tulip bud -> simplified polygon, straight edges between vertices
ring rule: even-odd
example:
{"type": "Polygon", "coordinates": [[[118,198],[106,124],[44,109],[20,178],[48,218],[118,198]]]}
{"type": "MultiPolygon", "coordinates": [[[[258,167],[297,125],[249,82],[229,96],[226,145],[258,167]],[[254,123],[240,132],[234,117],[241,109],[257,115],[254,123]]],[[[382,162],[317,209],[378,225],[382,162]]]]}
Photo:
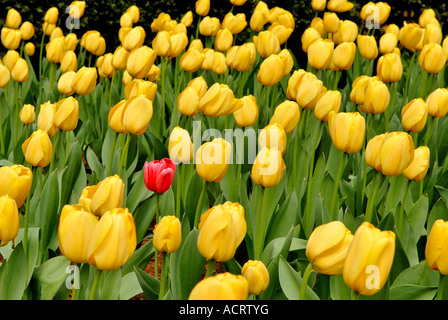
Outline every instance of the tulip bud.
{"type": "Polygon", "coordinates": [[[125,85],[131,81],[132,81],[133,77],[129,74],[127,70],[124,70],[122,80],[122,84],[124,84],[125,85]]]}
{"type": "Polygon", "coordinates": [[[283,177],[286,166],[282,157],[282,152],[275,148],[271,149],[263,148],[258,153],[254,163],[252,167],[251,174],[251,178],[254,183],[262,186],[266,188],[273,187],[279,183],[283,177]]]}
{"type": "Polygon", "coordinates": [[[422,44],[424,45],[430,43],[442,44],[443,35],[442,32],[440,25],[432,24],[428,24],[425,29],[425,31],[422,44]]]}
{"type": "Polygon", "coordinates": [[[210,182],[218,182],[222,180],[227,172],[231,160],[232,148],[231,144],[224,139],[220,138],[217,138],[209,142],[204,143],[197,151],[195,156],[196,168],[198,175],[203,179],[210,182]]]}
{"type": "Polygon", "coordinates": [[[325,70],[329,67],[332,60],[334,49],[334,44],[331,40],[327,39],[318,39],[310,44],[308,48],[308,61],[311,67],[321,70],[325,70]]]}
{"type": "Polygon", "coordinates": [[[152,117],[153,113],[153,102],[143,95],[140,95],[129,98],[123,108],[123,125],[125,129],[129,134],[138,135],[142,135],[146,130],[152,117]]]}
{"type": "Polygon", "coordinates": [[[116,270],[125,264],[134,252],[137,244],[135,223],[132,215],[128,209],[118,208],[114,208],[103,215],[95,227],[87,249],[88,263],[96,267],[101,270],[116,270]]]}
{"type": "Polygon", "coordinates": [[[258,82],[265,86],[271,86],[276,84],[283,78],[284,72],[284,66],[283,59],[277,54],[272,54],[262,61],[259,70],[257,77],[258,82]]]}
{"type": "Polygon", "coordinates": [[[135,79],[128,82],[125,86],[124,91],[126,99],[130,99],[130,98],[142,95],[149,99],[149,100],[154,101],[157,89],[157,85],[153,82],[141,79],[135,79]]]}
{"type": "Polygon", "coordinates": [[[177,57],[185,50],[189,40],[186,34],[187,33],[176,33],[171,35],[170,34],[171,44],[171,53],[170,57],[173,58],[177,57]]]}
{"type": "Polygon", "coordinates": [[[448,61],[448,36],[446,37],[445,38],[442,43],[442,47],[445,54],[447,58],[448,61]]]}
{"type": "Polygon", "coordinates": [[[278,22],[275,22],[271,24],[271,26],[267,29],[270,31],[276,36],[278,40],[280,45],[284,44],[289,38],[291,35],[294,29],[286,27],[278,22]]]}
{"type": "Polygon", "coordinates": [[[215,17],[211,17],[207,16],[203,18],[199,24],[199,33],[204,36],[208,37],[209,36],[216,36],[218,32],[221,28],[221,23],[219,19],[215,17]]]}
{"type": "Polygon", "coordinates": [[[195,89],[199,96],[199,99],[203,97],[208,89],[208,85],[204,78],[201,76],[194,78],[188,82],[187,86],[195,89]]]}
{"type": "Polygon", "coordinates": [[[388,83],[394,82],[398,82],[401,78],[403,73],[403,68],[401,60],[400,55],[393,53],[387,53],[379,58],[377,65],[377,73],[379,80],[388,83]]]}
{"type": "Polygon", "coordinates": [[[298,70],[294,71],[288,82],[287,95],[290,100],[294,100],[298,103],[301,108],[312,110],[316,104],[319,99],[322,92],[325,91],[323,85],[322,81],[317,78],[313,73],[304,71],[303,69],[298,70]]]}
{"type": "Polygon", "coordinates": [[[231,12],[230,12],[225,15],[225,16],[222,22],[222,29],[227,29],[233,34],[238,34],[244,30],[244,29],[247,25],[246,17],[244,13],[239,13],[235,15],[231,12]]]}
{"type": "Polygon", "coordinates": [[[44,21],[50,24],[56,24],[58,20],[59,11],[58,11],[57,7],[52,7],[47,10],[45,15],[44,17],[44,21]]]}
{"type": "Polygon", "coordinates": [[[446,262],[448,258],[446,252],[445,248],[446,244],[446,238],[448,227],[448,223],[441,219],[437,219],[433,224],[427,239],[425,250],[425,255],[426,261],[431,270],[438,270],[442,276],[448,274],[448,268],[446,262]]]}
{"type": "Polygon", "coordinates": [[[128,133],[124,127],[123,122],[123,112],[127,101],[126,100],[122,100],[119,102],[111,108],[108,114],[108,123],[109,125],[115,132],[124,134],[128,134],[128,133]]]}
{"type": "Polygon", "coordinates": [[[245,72],[251,70],[252,67],[255,61],[256,55],[256,49],[254,43],[246,43],[240,46],[234,46],[230,48],[227,52],[226,60],[226,64],[231,68],[236,70],[240,72],[245,72]]]}
{"type": "Polygon", "coordinates": [[[172,131],[170,135],[168,147],[169,156],[171,160],[175,163],[190,163],[193,159],[193,145],[188,131],[178,126],[176,126],[172,131]]]}
{"type": "Polygon", "coordinates": [[[390,95],[389,90],[386,84],[381,81],[374,79],[370,79],[365,90],[365,98],[363,103],[360,107],[361,111],[365,113],[374,114],[379,114],[384,112],[388,106],[390,99],[390,95]]]}
{"type": "Polygon", "coordinates": [[[25,104],[20,111],[19,116],[22,123],[26,125],[34,123],[35,119],[35,108],[33,105],[29,104],[25,104]]]}
{"type": "Polygon", "coordinates": [[[379,20],[374,22],[382,25],[386,22],[390,14],[391,8],[387,3],[381,2],[376,3],[370,2],[369,2],[362,7],[360,14],[361,18],[365,21],[366,21],[373,16],[377,18],[379,20]]]}
{"type": "Polygon", "coordinates": [[[0,196],[8,195],[10,197],[15,200],[17,207],[20,208],[23,204],[27,197],[32,185],[33,175],[31,169],[25,166],[21,165],[13,165],[11,166],[4,166],[0,167],[0,178],[3,182],[0,186],[0,196]]]}
{"type": "Polygon", "coordinates": [[[212,70],[213,64],[214,54],[215,50],[211,48],[205,48],[202,52],[205,57],[205,58],[202,63],[201,66],[202,69],[207,71],[212,70]]]}
{"type": "Polygon", "coordinates": [[[210,0],[197,0],[195,4],[195,10],[198,15],[203,16],[207,16],[209,12],[210,8],[210,0]]]}
{"type": "Polygon", "coordinates": [[[85,67],[81,67],[77,72],[71,84],[72,89],[79,95],[87,95],[93,91],[96,86],[97,82],[97,69],[93,67],[91,68],[85,67]]]}
{"type": "Polygon", "coordinates": [[[1,41],[4,47],[9,50],[16,50],[19,46],[22,39],[21,38],[21,31],[17,29],[12,29],[5,27],[4,26],[1,30],[1,41]]]}
{"type": "Polygon", "coordinates": [[[123,27],[132,27],[133,25],[132,18],[130,14],[126,13],[124,13],[120,18],[120,26],[123,27]]]}
{"type": "Polygon", "coordinates": [[[50,36],[52,32],[53,32],[56,27],[56,25],[55,24],[51,24],[47,22],[44,22],[42,25],[42,29],[45,35],[50,36]]]}
{"type": "Polygon", "coordinates": [[[199,109],[199,96],[197,92],[193,87],[187,86],[180,94],[178,97],[177,102],[177,107],[181,114],[185,115],[186,116],[195,116],[199,109]]]}
{"type": "Polygon", "coordinates": [[[22,22],[22,19],[20,14],[16,9],[12,8],[8,10],[6,20],[6,25],[8,28],[17,29],[18,29],[22,22]]]}
{"type": "Polygon", "coordinates": [[[323,18],[323,22],[326,32],[330,33],[334,33],[338,32],[340,25],[340,20],[336,13],[332,12],[325,12],[323,18]]]}
{"type": "Polygon", "coordinates": [[[365,120],[363,116],[357,112],[345,112],[335,113],[331,111],[328,118],[329,130],[331,138],[335,147],[341,151],[347,153],[355,153],[361,150],[364,141],[365,131],[365,120]]]}
{"type": "Polygon", "coordinates": [[[85,11],[86,3],[85,1],[73,1],[70,5],[69,16],[75,19],[79,19],[83,16],[85,11]]]}
{"type": "Polygon", "coordinates": [[[90,210],[94,215],[102,217],[105,213],[116,208],[120,208],[123,206],[124,184],[122,180],[118,175],[113,175],[115,176],[110,176],[100,181],[97,185],[90,204],[90,210]]]}
{"type": "Polygon", "coordinates": [[[146,77],[150,82],[160,81],[160,77],[161,71],[159,67],[155,65],[152,65],[146,77]]]}
{"type": "Polygon", "coordinates": [[[306,29],[302,35],[301,40],[302,45],[302,49],[306,54],[308,51],[308,49],[311,44],[316,40],[318,39],[322,39],[321,35],[319,33],[315,28],[310,27],[306,29]]]}
{"type": "Polygon", "coordinates": [[[233,36],[232,32],[228,29],[224,28],[226,29],[220,29],[217,34],[215,40],[215,49],[218,51],[224,52],[226,51],[232,46],[233,42],[233,36]]]}
{"type": "Polygon", "coordinates": [[[353,238],[352,234],[341,221],[333,221],[321,225],[315,228],[308,240],[305,253],[310,263],[312,264],[315,271],[321,274],[332,275],[337,275],[342,274],[346,255],[353,238]]]}
{"type": "Polygon", "coordinates": [[[238,203],[233,203],[227,202],[224,204],[214,206],[201,215],[198,227],[199,232],[197,244],[200,254],[208,260],[213,259],[220,262],[224,262],[230,260],[234,255],[236,250],[245,237],[247,229],[247,225],[244,216],[244,208],[238,203]],[[215,228],[218,224],[221,228],[215,228]]]}
{"type": "Polygon", "coordinates": [[[343,278],[346,285],[351,289],[363,295],[370,296],[380,291],[386,282],[390,272],[394,258],[395,248],[395,234],[391,231],[381,231],[368,222],[363,222],[355,233],[351,244],[346,256],[343,271],[343,278]],[[372,265],[377,267],[377,282],[375,286],[370,285],[369,277],[371,273],[367,268],[372,265]]]}
{"type": "Polygon", "coordinates": [[[253,31],[258,32],[260,32],[263,28],[265,24],[269,22],[270,14],[269,9],[266,3],[262,1],[258,1],[258,2],[252,14],[250,21],[250,27],[253,31]]]}
{"type": "Polygon", "coordinates": [[[132,51],[139,48],[143,46],[146,37],[146,33],[142,26],[136,26],[136,27],[129,29],[128,29],[123,30],[123,33],[121,43],[124,49],[128,51],[132,51]]]}
{"type": "Polygon", "coordinates": [[[8,83],[11,77],[9,69],[5,66],[4,65],[0,65],[0,88],[5,88],[8,83]]]}
{"type": "Polygon", "coordinates": [[[253,37],[253,41],[255,45],[256,49],[258,53],[261,57],[266,58],[271,55],[273,54],[277,54],[280,52],[281,48],[280,49],[280,44],[277,37],[274,33],[268,30],[264,31],[261,31],[258,35],[253,37]]]}
{"type": "Polygon", "coordinates": [[[15,200],[6,194],[7,195],[0,196],[0,246],[5,246],[9,241],[13,241],[16,237],[18,233],[19,227],[19,214],[17,206],[15,200]]]}
{"type": "Polygon", "coordinates": [[[147,75],[157,56],[154,50],[147,46],[142,46],[131,51],[127,60],[126,69],[130,75],[134,78],[142,79],[147,75]]]}
{"type": "Polygon", "coordinates": [[[445,116],[448,112],[448,89],[444,88],[438,88],[431,93],[430,93],[426,100],[426,103],[428,107],[428,111],[429,115],[430,115],[437,118],[441,118],[445,116]]]}
{"type": "Polygon", "coordinates": [[[118,46],[114,52],[113,55],[112,61],[112,65],[114,69],[122,71],[126,69],[127,60],[129,56],[129,52],[121,46],[118,46]]]}
{"type": "Polygon", "coordinates": [[[64,52],[60,67],[62,73],[64,73],[70,71],[77,71],[78,66],[78,62],[77,57],[74,51],[71,50],[64,52]]]}
{"type": "Polygon", "coordinates": [[[207,299],[214,300],[247,300],[248,294],[248,281],[241,275],[235,275],[227,272],[204,278],[195,285],[190,293],[188,300],[203,300],[207,299]]]}
{"type": "Polygon", "coordinates": [[[379,50],[381,54],[391,53],[397,46],[398,40],[397,36],[395,34],[391,33],[384,33],[386,34],[382,35],[379,41],[379,50]]]}
{"type": "Polygon", "coordinates": [[[367,88],[371,80],[376,79],[378,78],[376,77],[372,77],[364,75],[361,75],[354,80],[352,84],[352,89],[350,95],[350,100],[354,103],[358,105],[363,105],[365,100],[365,96],[367,88]]]}
{"type": "Polygon", "coordinates": [[[375,37],[373,36],[368,36],[358,35],[357,40],[357,44],[361,55],[365,58],[370,60],[375,59],[378,55],[378,48],[375,37]]]}
{"type": "Polygon", "coordinates": [[[67,259],[74,263],[87,263],[88,258],[87,253],[88,244],[91,239],[94,229],[98,222],[98,217],[94,215],[80,205],[65,205],[62,210],[59,221],[58,232],[58,241],[61,252],[67,259]]]}
{"type": "Polygon", "coordinates": [[[63,73],[59,79],[58,84],[58,91],[62,94],[67,96],[71,96],[75,93],[71,86],[73,80],[76,76],[76,72],[74,71],[68,71],[64,73],[63,73]]]}
{"type": "Polygon", "coordinates": [[[256,260],[249,260],[243,265],[241,273],[246,279],[248,282],[248,289],[250,294],[258,295],[262,292],[266,290],[269,284],[269,273],[266,267],[262,261],[256,260]]]}
{"type": "Polygon", "coordinates": [[[326,122],[328,121],[328,116],[331,111],[338,113],[340,109],[341,103],[341,95],[340,91],[336,90],[328,90],[321,94],[314,109],[314,113],[316,118],[321,121],[326,122]]]}
{"type": "Polygon", "coordinates": [[[98,74],[103,78],[108,78],[112,77],[115,72],[115,70],[112,64],[113,54],[111,53],[107,53],[107,54],[100,56],[97,60],[97,66],[98,74]]]}
{"type": "Polygon", "coordinates": [[[352,21],[348,20],[342,20],[341,19],[340,24],[338,31],[334,34],[333,39],[332,39],[335,44],[337,44],[345,42],[355,42],[357,38],[358,34],[358,28],[357,24],[352,21]]]}
{"type": "Polygon", "coordinates": [[[164,217],[155,225],[154,229],[153,246],[158,252],[162,252],[171,253],[176,251],[180,246],[182,238],[181,231],[182,233],[180,220],[177,217],[170,215],[164,217]]]}
{"type": "Polygon", "coordinates": [[[421,28],[418,24],[414,23],[407,24],[405,21],[401,33],[400,40],[400,44],[407,49],[413,52],[418,50],[419,42],[420,44],[423,40],[425,30],[421,28]]]}
{"type": "Polygon", "coordinates": [[[284,49],[280,51],[279,55],[283,62],[283,76],[285,76],[289,75],[294,66],[294,61],[292,56],[289,50],[288,49],[284,49]]]}
{"type": "Polygon", "coordinates": [[[65,51],[65,40],[62,36],[52,40],[47,44],[46,49],[46,57],[49,62],[56,63],[60,63],[63,57],[63,55],[65,51]]]}
{"type": "Polygon", "coordinates": [[[422,146],[414,149],[414,158],[410,165],[403,171],[403,174],[407,179],[415,181],[421,181],[426,175],[429,167],[430,155],[430,149],[426,146],[422,146]]]}
{"type": "Polygon", "coordinates": [[[195,39],[191,41],[189,46],[188,49],[195,48],[200,52],[202,52],[204,49],[203,43],[202,43],[201,39],[195,39]]]}
{"type": "Polygon", "coordinates": [[[159,31],[154,39],[153,38],[152,46],[157,55],[161,57],[167,57],[171,55],[171,47],[172,47],[169,33],[166,31],[159,31]]]}
{"type": "Polygon", "coordinates": [[[31,39],[34,35],[35,31],[34,27],[32,23],[28,21],[26,21],[20,26],[21,36],[22,40],[27,40],[31,39]]]}
{"type": "Polygon", "coordinates": [[[300,109],[298,104],[294,101],[286,100],[277,106],[272,117],[271,116],[270,124],[277,123],[281,125],[284,129],[287,134],[293,132],[298,123],[300,119],[300,109]]]}
{"type": "Polygon", "coordinates": [[[191,10],[190,10],[182,17],[180,23],[185,25],[186,27],[190,27],[193,21],[193,15],[191,10]]]}
{"type": "Polygon", "coordinates": [[[59,129],[63,131],[72,131],[76,129],[78,123],[79,111],[79,104],[77,100],[71,96],[67,98],[63,99],[57,103],[56,112],[54,118],[54,125],[59,129]]]}
{"type": "Polygon", "coordinates": [[[209,88],[205,94],[199,101],[199,109],[204,115],[213,117],[222,116],[233,113],[234,112],[242,107],[242,102],[240,99],[236,99],[232,90],[225,84],[215,83],[209,88]]]}
{"type": "Polygon", "coordinates": [[[351,10],[354,6],[354,4],[345,0],[329,0],[327,4],[327,9],[331,11],[340,12],[345,12],[351,10]]]}
{"type": "MultiPolygon", "coordinates": [[[[60,27],[56,27],[53,31],[50,36],[50,42],[58,38],[63,37],[64,37],[62,29],[60,27]]],[[[65,43],[65,38],[64,40],[64,45],[65,43]]]]}
{"type": "Polygon", "coordinates": [[[24,154],[26,161],[33,166],[46,167],[50,162],[52,157],[53,149],[51,141],[49,135],[44,131],[39,129],[33,133],[22,145],[22,150],[24,154]]]}
{"type": "Polygon", "coordinates": [[[180,63],[181,68],[185,71],[192,73],[198,70],[201,66],[206,56],[195,48],[190,48],[192,49],[187,50],[182,56],[179,63],[180,63]]]}
{"type": "Polygon", "coordinates": [[[447,58],[443,50],[442,46],[436,43],[429,43],[424,45],[419,55],[418,60],[420,65],[423,70],[429,73],[436,74],[442,70],[446,64],[447,58]]]}
{"type": "Polygon", "coordinates": [[[48,101],[40,106],[40,109],[37,122],[37,128],[42,130],[48,133],[48,134],[51,138],[56,132],[57,128],[54,124],[54,118],[56,111],[56,105],[51,103],[48,101]]]}
{"type": "Polygon", "coordinates": [[[25,53],[30,57],[34,55],[35,51],[35,47],[33,43],[29,42],[27,42],[24,47],[25,53]]]}
{"type": "Polygon", "coordinates": [[[243,106],[239,109],[233,112],[234,119],[237,125],[242,127],[246,127],[250,126],[254,124],[258,118],[259,113],[257,104],[254,95],[249,95],[241,98],[242,103],[243,101],[243,106]]]}
{"type": "Polygon", "coordinates": [[[221,52],[216,51],[214,52],[213,53],[213,57],[212,72],[219,75],[225,74],[227,70],[227,66],[225,62],[226,56],[221,52]]]}
{"type": "Polygon", "coordinates": [[[82,206],[83,208],[89,212],[91,212],[91,201],[93,197],[98,186],[97,185],[93,185],[91,186],[87,186],[81,190],[81,195],[78,200],[78,205],[82,206]]]}
{"type": "Polygon", "coordinates": [[[354,61],[355,56],[356,52],[356,45],[352,42],[344,42],[336,46],[333,53],[333,58],[332,62],[334,63],[335,67],[342,70],[346,70],[350,69],[354,61]]]}
{"type": "Polygon", "coordinates": [[[271,149],[275,148],[279,150],[283,155],[286,150],[286,139],[287,141],[286,133],[283,127],[278,123],[272,122],[261,130],[259,134],[258,140],[260,149],[266,148],[271,149]]]}
{"type": "Polygon", "coordinates": [[[407,131],[416,132],[420,132],[424,127],[426,123],[428,114],[428,107],[425,101],[421,98],[417,98],[412,100],[403,107],[401,111],[402,122],[403,128],[407,131]]]}
{"type": "Polygon", "coordinates": [[[171,186],[176,168],[176,164],[171,160],[167,158],[160,160],[155,160],[150,162],[146,162],[144,166],[144,181],[147,188],[151,191],[161,194],[165,193],[171,186]]]}

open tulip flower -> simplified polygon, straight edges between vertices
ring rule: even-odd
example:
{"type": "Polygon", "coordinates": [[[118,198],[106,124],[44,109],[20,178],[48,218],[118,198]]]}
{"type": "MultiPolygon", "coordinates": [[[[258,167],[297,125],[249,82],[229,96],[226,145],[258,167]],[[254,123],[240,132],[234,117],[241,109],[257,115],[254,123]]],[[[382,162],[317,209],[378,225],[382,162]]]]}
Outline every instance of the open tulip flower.
{"type": "Polygon", "coordinates": [[[171,159],[165,158],[161,160],[155,160],[150,162],[146,162],[144,166],[144,181],[146,186],[149,190],[159,194],[163,194],[171,187],[176,169],[176,165],[171,159]]]}

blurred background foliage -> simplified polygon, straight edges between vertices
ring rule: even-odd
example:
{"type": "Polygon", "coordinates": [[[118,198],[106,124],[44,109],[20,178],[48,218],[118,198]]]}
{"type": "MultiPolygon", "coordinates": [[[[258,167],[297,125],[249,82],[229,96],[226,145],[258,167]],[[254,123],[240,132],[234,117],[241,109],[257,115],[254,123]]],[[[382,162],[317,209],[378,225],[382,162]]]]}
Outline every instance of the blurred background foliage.
{"type": "MultiPolygon", "coordinates": [[[[80,29],[74,30],[80,38],[85,31],[92,30],[98,30],[106,40],[107,46],[106,52],[113,52],[119,44],[118,35],[120,17],[129,6],[136,4],[140,10],[140,21],[136,24],[144,27],[147,32],[146,43],[150,45],[152,38],[156,35],[151,32],[150,23],[162,12],[169,13],[172,19],[180,20],[185,13],[190,10],[194,13],[193,25],[189,28],[190,36],[194,34],[198,17],[195,13],[195,0],[136,0],[132,1],[120,0],[113,1],[107,0],[101,0],[91,1],[87,0],[86,11],[80,22],[80,29]]],[[[38,53],[41,36],[41,26],[46,10],[54,6],[59,9],[59,23],[64,32],[68,32],[64,24],[68,16],[66,9],[72,0],[66,1],[49,0],[45,1],[31,0],[0,0],[0,25],[4,26],[7,10],[13,7],[20,12],[24,21],[29,20],[36,26],[36,33],[32,39],[38,53]]],[[[388,2],[391,7],[391,13],[387,23],[396,23],[400,28],[404,21],[417,22],[420,14],[424,8],[433,8],[436,12],[441,23],[444,35],[447,34],[448,13],[446,0],[395,0],[388,2]]],[[[295,54],[301,67],[306,65],[306,55],[302,52],[300,40],[302,34],[316,14],[311,7],[311,0],[264,0],[270,8],[277,6],[290,11],[296,19],[296,28],[287,43],[287,47],[295,54]]],[[[209,15],[222,19],[231,10],[232,6],[229,0],[211,0],[211,9],[209,15]]],[[[362,6],[370,1],[352,1],[356,6],[349,12],[338,14],[341,19],[348,19],[359,22],[359,12],[362,6]]],[[[251,14],[258,1],[254,0],[248,0],[243,6],[233,8],[234,13],[245,13],[249,22],[251,14]]],[[[237,44],[241,44],[248,39],[250,31],[248,27],[245,33],[238,34],[237,44]]],[[[4,48],[0,46],[0,57],[4,54],[4,48]]],[[[320,11],[319,16],[324,15],[320,11]]],[[[35,54],[34,59],[38,59],[35,54]]]]}

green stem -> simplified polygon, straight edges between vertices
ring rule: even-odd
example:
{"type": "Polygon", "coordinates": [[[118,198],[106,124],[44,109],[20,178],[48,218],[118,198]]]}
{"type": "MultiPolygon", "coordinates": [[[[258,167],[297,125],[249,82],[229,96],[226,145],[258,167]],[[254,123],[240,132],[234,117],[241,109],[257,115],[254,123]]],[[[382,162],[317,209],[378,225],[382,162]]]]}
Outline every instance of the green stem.
{"type": "Polygon", "coordinates": [[[259,187],[259,191],[257,195],[257,203],[258,201],[257,210],[256,229],[255,242],[255,246],[254,259],[258,261],[261,257],[262,249],[263,249],[264,235],[263,229],[264,215],[265,209],[264,211],[263,204],[264,194],[264,190],[262,186],[257,186],[259,187]]]}
{"type": "Polygon", "coordinates": [[[207,183],[204,179],[201,192],[197,206],[195,214],[194,226],[197,228],[199,223],[201,212],[203,204],[204,197],[206,192],[207,183]]]}
{"type": "Polygon", "coordinates": [[[303,275],[302,284],[300,290],[299,300],[305,300],[305,297],[307,285],[309,277],[313,271],[313,265],[310,263],[309,263],[303,275]]]}
{"type": "Polygon", "coordinates": [[[408,99],[409,82],[413,65],[417,52],[418,51],[414,51],[409,66],[406,80],[405,89],[403,97],[404,101],[402,104],[402,105],[406,105],[409,100],[408,99]]]}
{"type": "Polygon", "coordinates": [[[162,263],[160,289],[158,300],[163,300],[163,296],[164,297],[166,292],[167,276],[167,267],[168,263],[167,258],[167,254],[168,253],[164,252],[162,254],[162,263]]]}
{"type": "Polygon", "coordinates": [[[181,218],[180,215],[181,197],[181,191],[180,193],[181,187],[181,171],[182,169],[180,163],[179,163],[176,170],[177,172],[177,177],[176,196],[176,217],[180,219],[181,218]]]}
{"type": "Polygon", "coordinates": [[[53,92],[55,77],[56,69],[56,65],[55,63],[51,63],[50,78],[49,82],[50,84],[50,92],[53,92]]]}
{"type": "Polygon", "coordinates": [[[124,147],[123,152],[121,155],[120,161],[119,172],[119,176],[121,177],[122,175],[123,167],[126,167],[127,161],[127,155],[131,138],[131,134],[127,134],[126,142],[124,147]]]}
{"type": "Polygon", "coordinates": [[[433,134],[435,122],[435,120],[433,117],[429,116],[427,122],[428,120],[428,127],[424,137],[424,146],[427,146],[430,138],[433,134]]]}
{"type": "Polygon", "coordinates": [[[408,192],[410,185],[411,180],[408,180],[405,188],[401,202],[399,214],[399,216],[396,223],[397,225],[397,229],[399,234],[401,234],[402,230],[403,222],[405,220],[404,213],[405,202],[408,192]]]}
{"type": "Polygon", "coordinates": [[[43,78],[42,69],[42,60],[44,44],[45,36],[46,31],[48,27],[48,23],[47,25],[43,31],[41,41],[40,47],[39,64],[39,75],[40,87],[42,87],[42,76],[43,78]]]}
{"type": "Polygon", "coordinates": [[[68,131],[66,133],[66,165],[67,163],[69,158],[70,148],[70,137],[71,133],[72,132],[68,131]]]}
{"type": "Polygon", "coordinates": [[[101,270],[95,267],[94,281],[90,292],[89,299],[90,300],[95,300],[95,297],[99,281],[99,279],[101,275],[101,270]]]}
{"type": "Polygon", "coordinates": [[[435,298],[435,300],[443,300],[444,292],[445,290],[446,292],[446,285],[448,277],[447,278],[444,274],[440,274],[439,283],[437,294],[435,298]]]}
{"type": "Polygon", "coordinates": [[[339,167],[335,181],[332,198],[331,205],[330,214],[333,221],[337,220],[338,212],[338,206],[339,184],[346,165],[346,157],[345,153],[341,151],[340,153],[341,155],[340,160],[339,167]]]}
{"type": "Polygon", "coordinates": [[[212,259],[210,260],[208,260],[206,271],[206,273],[204,277],[205,278],[206,278],[212,275],[213,272],[216,264],[216,260],[212,259]]]}
{"type": "Polygon", "coordinates": [[[24,227],[23,246],[26,254],[27,252],[28,242],[28,238],[29,220],[29,210],[31,194],[31,190],[30,190],[27,195],[26,199],[25,208],[25,215],[24,219],[25,219],[24,227]]]}
{"type": "Polygon", "coordinates": [[[359,294],[355,291],[353,291],[351,298],[351,300],[358,300],[359,294]]]}
{"type": "Polygon", "coordinates": [[[379,189],[383,182],[384,178],[383,174],[379,172],[375,172],[375,177],[372,183],[370,192],[370,196],[368,200],[367,205],[365,217],[364,221],[368,222],[372,222],[373,212],[375,205],[376,196],[377,196],[379,189]]]}
{"type": "Polygon", "coordinates": [[[50,169],[49,171],[50,173],[53,172],[54,164],[56,160],[55,161],[57,149],[59,143],[60,137],[61,134],[59,130],[56,132],[56,136],[55,145],[54,143],[52,158],[50,164],[50,169]]]}
{"type": "Polygon", "coordinates": [[[2,113],[0,108],[0,149],[1,155],[4,155],[5,153],[5,145],[3,131],[3,126],[2,113]]]}
{"type": "Polygon", "coordinates": [[[163,129],[165,130],[166,125],[165,114],[165,98],[166,78],[166,74],[167,62],[167,58],[162,58],[161,72],[162,88],[161,89],[162,105],[161,111],[162,113],[163,129]]]}
{"type": "Polygon", "coordinates": [[[311,151],[311,158],[309,164],[310,165],[309,170],[308,180],[307,189],[307,203],[311,203],[311,180],[313,176],[314,170],[314,165],[315,153],[320,135],[323,125],[323,121],[320,121],[319,124],[318,129],[315,136],[313,144],[313,148],[311,151]]]}
{"type": "Polygon", "coordinates": [[[114,130],[114,137],[112,146],[109,160],[108,173],[109,176],[113,175],[112,174],[113,159],[114,157],[115,149],[118,136],[118,135],[114,130]]]}

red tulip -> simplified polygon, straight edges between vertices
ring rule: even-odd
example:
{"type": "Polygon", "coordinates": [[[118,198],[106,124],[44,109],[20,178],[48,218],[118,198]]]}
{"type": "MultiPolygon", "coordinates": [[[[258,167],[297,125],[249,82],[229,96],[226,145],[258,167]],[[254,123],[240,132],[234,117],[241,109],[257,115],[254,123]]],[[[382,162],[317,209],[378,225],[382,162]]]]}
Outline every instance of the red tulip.
{"type": "Polygon", "coordinates": [[[144,166],[144,181],[146,186],[149,190],[157,193],[162,194],[168,190],[171,186],[176,168],[175,164],[171,159],[165,158],[161,160],[155,160],[150,162],[146,162],[144,166]]]}

